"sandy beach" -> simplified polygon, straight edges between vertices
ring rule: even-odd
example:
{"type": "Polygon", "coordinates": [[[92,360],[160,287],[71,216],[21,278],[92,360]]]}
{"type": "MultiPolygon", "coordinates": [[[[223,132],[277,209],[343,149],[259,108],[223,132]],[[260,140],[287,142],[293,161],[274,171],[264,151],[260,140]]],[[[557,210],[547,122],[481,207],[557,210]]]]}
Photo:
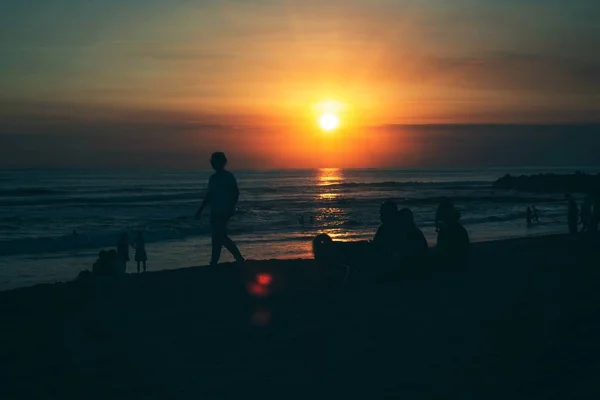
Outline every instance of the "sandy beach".
{"type": "Polygon", "coordinates": [[[397,278],[375,284],[351,280],[341,287],[342,271],[322,272],[312,260],[250,261],[242,268],[225,264],[215,268],[203,267],[130,275],[118,283],[87,280],[31,287],[0,293],[1,334],[0,367],[0,398],[25,398],[157,398],[258,398],[273,395],[281,398],[338,397],[366,398],[397,397],[401,398],[546,399],[597,398],[600,394],[600,323],[600,268],[598,243],[586,238],[557,235],[473,244],[469,268],[459,271],[439,270],[403,271],[397,278]]]}

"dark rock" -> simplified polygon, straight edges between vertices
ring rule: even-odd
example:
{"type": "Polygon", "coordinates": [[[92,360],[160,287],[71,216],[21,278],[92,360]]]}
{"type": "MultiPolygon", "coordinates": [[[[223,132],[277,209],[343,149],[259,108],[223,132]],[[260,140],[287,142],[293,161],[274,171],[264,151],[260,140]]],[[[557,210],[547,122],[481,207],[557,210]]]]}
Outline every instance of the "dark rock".
{"type": "Polygon", "coordinates": [[[578,171],[576,173],[568,175],[547,174],[514,176],[508,174],[496,181],[493,185],[493,189],[510,190],[514,190],[524,192],[534,192],[538,193],[542,192],[565,193],[583,193],[591,195],[600,193],[600,174],[588,174],[578,171]]]}

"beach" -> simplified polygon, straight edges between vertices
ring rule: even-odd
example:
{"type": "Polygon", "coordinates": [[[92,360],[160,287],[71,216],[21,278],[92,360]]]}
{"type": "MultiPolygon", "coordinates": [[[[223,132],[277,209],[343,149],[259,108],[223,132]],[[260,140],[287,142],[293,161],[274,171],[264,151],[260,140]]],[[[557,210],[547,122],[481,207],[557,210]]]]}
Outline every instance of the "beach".
{"type": "Polygon", "coordinates": [[[374,283],[351,278],[342,286],[343,271],[324,272],[311,260],[250,261],[242,267],[231,264],[153,272],[139,276],[129,275],[117,283],[87,279],[0,292],[1,333],[0,394],[1,398],[184,398],[337,397],[467,398],[504,399],[597,398],[600,392],[597,381],[600,371],[600,311],[598,243],[588,238],[555,235],[472,244],[469,267],[461,270],[443,270],[438,267],[402,272],[395,278],[374,283]],[[258,281],[265,290],[255,289],[258,281]]]}

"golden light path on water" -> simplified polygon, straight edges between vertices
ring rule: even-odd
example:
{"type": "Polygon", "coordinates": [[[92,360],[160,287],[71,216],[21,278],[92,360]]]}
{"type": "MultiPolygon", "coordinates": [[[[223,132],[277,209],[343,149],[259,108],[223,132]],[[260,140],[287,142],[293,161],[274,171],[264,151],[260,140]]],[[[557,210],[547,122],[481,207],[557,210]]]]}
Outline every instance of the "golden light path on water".
{"type": "MultiPolygon", "coordinates": [[[[321,168],[317,170],[316,181],[316,186],[318,187],[319,191],[317,195],[317,200],[327,202],[335,200],[341,196],[338,190],[339,189],[338,185],[344,182],[344,177],[343,170],[339,168],[321,168]]],[[[328,229],[321,233],[325,233],[335,240],[342,240],[348,237],[349,235],[348,231],[340,228],[334,228],[328,229]]],[[[333,206],[323,209],[324,213],[338,216],[344,213],[343,209],[333,206]]]]}

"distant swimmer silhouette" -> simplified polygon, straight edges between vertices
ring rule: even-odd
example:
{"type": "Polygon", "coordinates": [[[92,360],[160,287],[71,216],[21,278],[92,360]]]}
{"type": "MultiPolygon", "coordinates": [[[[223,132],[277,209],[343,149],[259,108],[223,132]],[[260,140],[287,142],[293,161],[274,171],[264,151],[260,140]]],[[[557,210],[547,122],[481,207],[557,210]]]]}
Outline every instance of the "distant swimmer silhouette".
{"type": "Polygon", "coordinates": [[[137,236],[132,246],[135,250],[135,260],[137,264],[137,273],[140,274],[140,264],[143,264],[143,272],[146,272],[147,262],[147,254],[145,246],[145,240],[142,232],[139,230],[137,236]]]}
{"type": "Polygon", "coordinates": [[[123,272],[127,272],[126,271],[127,262],[130,261],[129,250],[129,246],[130,246],[128,234],[125,231],[121,236],[118,242],[117,247],[117,255],[119,259],[122,264],[123,272]]]}
{"type": "Polygon", "coordinates": [[[528,205],[526,212],[526,223],[529,228],[532,224],[533,214],[532,208],[529,206],[528,205]]]}
{"type": "Polygon", "coordinates": [[[238,248],[235,243],[231,240],[227,234],[227,227],[229,220],[233,215],[239,198],[239,191],[236,179],[233,174],[225,169],[228,160],[223,152],[217,152],[212,155],[210,162],[215,172],[209,179],[207,195],[198,210],[195,216],[196,220],[200,218],[205,208],[210,204],[211,210],[212,252],[211,265],[217,265],[219,261],[223,245],[234,257],[237,262],[241,263],[245,261],[238,248]]]}
{"type": "Polygon", "coordinates": [[[437,250],[441,263],[450,266],[465,266],[468,260],[469,245],[470,241],[469,236],[466,230],[460,223],[461,214],[454,206],[450,200],[446,199],[441,207],[443,212],[441,214],[438,207],[438,216],[436,216],[436,225],[438,225],[437,250]]]}

